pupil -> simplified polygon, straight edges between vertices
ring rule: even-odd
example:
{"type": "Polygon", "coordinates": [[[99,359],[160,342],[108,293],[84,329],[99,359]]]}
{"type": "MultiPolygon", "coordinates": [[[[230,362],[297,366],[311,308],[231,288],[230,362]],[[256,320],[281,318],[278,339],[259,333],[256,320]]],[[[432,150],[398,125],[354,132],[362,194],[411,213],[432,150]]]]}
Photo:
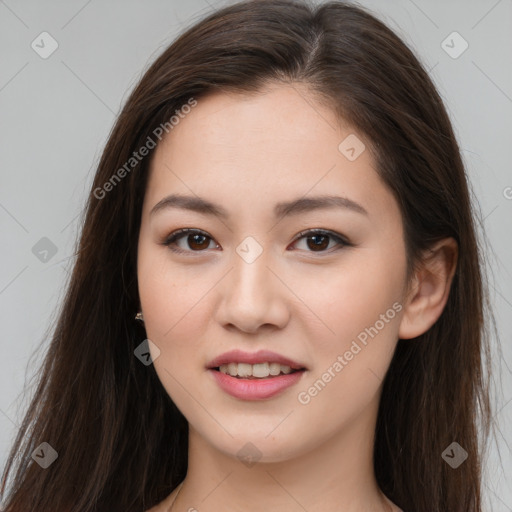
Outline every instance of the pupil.
{"type": "MultiPolygon", "coordinates": [[[[324,243],[326,240],[327,242],[328,236],[326,235],[313,235],[308,237],[308,242],[313,239],[320,238],[322,238],[324,243]]],[[[314,243],[313,247],[318,249],[319,248],[323,249],[327,247],[328,245],[328,241],[327,244],[320,242],[314,242],[314,243]]]]}
{"type": "MultiPolygon", "coordinates": [[[[194,235],[189,235],[189,241],[192,236],[193,241],[191,246],[190,242],[189,243],[189,244],[192,248],[193,243],[194,244],[196,243],[195,239],[203,239],[203,243],[199,242],[198,243],[199,246],[203,245],[206,240],[207,237],[204,235],[196,234],[192,234],[194,235]]],[[[199,247],[200,249],[205,247],[199,247]]]]}

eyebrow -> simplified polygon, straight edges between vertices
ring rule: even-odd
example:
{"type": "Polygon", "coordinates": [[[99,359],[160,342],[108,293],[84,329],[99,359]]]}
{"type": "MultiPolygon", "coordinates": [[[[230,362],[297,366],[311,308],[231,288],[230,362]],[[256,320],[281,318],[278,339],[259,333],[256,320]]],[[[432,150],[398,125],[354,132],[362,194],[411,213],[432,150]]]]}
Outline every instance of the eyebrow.
{"type": "MultiPolygon", "coordinates": [[[[344,208],[364,215],[368,215],[367,210],[360,204],[350,199],[344,197],[327,195],[312,197],[304,197],[287,202],[281,202],[276,204],[274,208],[274,216],[281,217],[298,214],[320,209],[344,208]]],[[[223,219],[228,219],[230,216],[226,209],[221,206],[204,199],[197,196],[188,196],[176,194],[172,194],[165,197],[156,204],[150,212],[150,217],[158,212],[171,208],[179,208],[207,215],[211,215],[223,219]]]]}

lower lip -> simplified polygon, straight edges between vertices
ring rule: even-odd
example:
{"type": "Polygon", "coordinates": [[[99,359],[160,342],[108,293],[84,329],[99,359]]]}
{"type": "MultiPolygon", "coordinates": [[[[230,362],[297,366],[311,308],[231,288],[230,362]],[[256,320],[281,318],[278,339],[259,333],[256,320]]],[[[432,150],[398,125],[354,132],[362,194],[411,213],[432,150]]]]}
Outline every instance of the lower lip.
{"type": "Polygon", "coordinates": [[[273,397],[298,382],[302,377],[305,371],[301,370],[288,374],[269,378],[253,379],[246,379],[236,378],[213,369],[208,370],[222,390],[234,397],[245,400],[262,400],[273,397]]]}

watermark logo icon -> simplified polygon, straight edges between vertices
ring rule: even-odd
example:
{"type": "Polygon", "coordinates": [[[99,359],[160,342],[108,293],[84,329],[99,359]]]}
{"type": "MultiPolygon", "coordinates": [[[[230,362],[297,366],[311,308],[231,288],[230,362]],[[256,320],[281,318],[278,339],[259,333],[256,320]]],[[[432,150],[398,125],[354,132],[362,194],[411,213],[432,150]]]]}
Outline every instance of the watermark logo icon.
{"type": "Polygon", "coordinates": [[[56,245],[52,241],[46,237],[42,237],[32,248],[32,252],[42,263],[46,263],[57,253],[58,249],[56,245]]]}
{"type": "Polygon", "coordinates": [[[248,236],[237,246],[236,251],[239,255],[246,263],[251,264],[262,254],[263,250],[262,246],[252,237],[248,236]]]}
{"type": "Polygon", "coordinates": [[[252,443],[248,441],[237,453],[237,458],[245,465],[250,468],[254,466],[262,457],[262,452],[252,443]]]}
{"type": "Polygon", "coordinates": [[[48,468],[58,457],[58,452],[48,443],[43,441],[32,453],[31,458],[36,462],[44,469],[48,468]]]}
{"type": "Polygon", "coordinates": [[[134,351],[134,355],[146,366],[151,365],[160,355],[160,350],[157,345],[150,340],[146,338],[142,343],[138,345],[134,351]]]}
{"type": "Polygon", "coordinates": [[[453,442],[444,450],[441,456],[445,461],[454,469],[458,468],[468,457],[468,453],[463,449],[461,445],[456,442],[453,442]]]}
{"type": "Polygon", "coordinates": [[[59,44],[48,32],[44,31],[33,40],[31,44],[31,48],[43,59],[48,59],[57,49],[59,44]]]}
{"type": "Polygon", "coordinates": [[[339,144],[338,149],[349,161],[354,161],[365,151],[365,146],[363,142],[354,134],[350,134],[339,144]]]}
{"type": "Polygon", "coordinates": [[[443,40],[441,44],[441,48],[453,59],[457,59],[466,51],[469,46],[468,42],[462,37],[460,33],[455,31],[450,34],[443,40]]]}

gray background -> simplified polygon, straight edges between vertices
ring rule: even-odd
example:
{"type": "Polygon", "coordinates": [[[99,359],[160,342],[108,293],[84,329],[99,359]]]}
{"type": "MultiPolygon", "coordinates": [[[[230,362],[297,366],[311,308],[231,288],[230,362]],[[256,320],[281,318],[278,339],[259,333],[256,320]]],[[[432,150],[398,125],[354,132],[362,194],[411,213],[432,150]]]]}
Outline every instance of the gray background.
{"type": "MultiPolygon", "coordinates": [[[[0,363],[0,468],[4,464],[28,398],[20,394],[37,367],[47,342],[46,334],[55,321],[56,313],[73,260],[71,256],[81,214],[103,146],[121,105],[148,65],[181,30],[224,2],[201,0],[102,1],[84,0],[41,2],[34,0],[0,0],[0,144],[0,227],[1,233],[0,306],[3,329],[0,363]],[[30,45],[45,30],[59,43],[56,51],[44,60],[30,45]],[[33,248],[44,236],[53,242],[57,252],[34,254],[33,248]]],[[[492,248],[489,252],[490,289],[502,345],[501,368],[495,367],[496,388],[494,417],[499,429],[487,462],[486,496],[488,511],[512,511],[512,373],[512,288],[511,263],[512,173],[510,167],[512,123],[512,0],[451,1],[397,0],[384,2],[365,0],[360,3],[369,7],[415,50],[433,78],[447,106],[482,214],[485,232],[492,248]],[[446,52],[442,42],[456,30],[470,47],[455,59],[446,52]]],[[[456,51],[462,47],[460,39],[450,43],[456,51]]]]}

